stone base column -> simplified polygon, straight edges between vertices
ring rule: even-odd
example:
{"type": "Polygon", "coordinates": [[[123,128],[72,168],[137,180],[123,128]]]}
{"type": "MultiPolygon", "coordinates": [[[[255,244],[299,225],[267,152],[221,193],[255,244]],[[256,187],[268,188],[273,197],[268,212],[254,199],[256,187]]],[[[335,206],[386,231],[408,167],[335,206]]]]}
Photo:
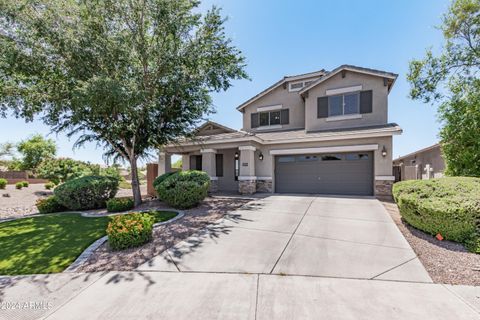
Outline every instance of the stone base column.
{"type": "Polygon", "coordinates": [[[209,193],[214,193],[218,191],[218,178],[216,177],[210,177],[210,182],[209,193]]]}
{"type": "Polygon", "coordinates": [[[239,187],[239,193],[242,194],[254,194],[256,191],[256,178],[254,177],[239,177],[238,185],[239,187]]]}
{"type": "Polygon", "coordinates": [[[392,199],[392,187],[394,183],[394,178],[393,176],[391,177],[376,177],[375,180],[375,196],[378,198],[388,199],[392,199]]]}
{"type": "Polygon", "coordinates": [[[273,186],[272,179],[269,177],[257,177],[256,184],[256,192],[269,193],[273,193],[273,186]]]}

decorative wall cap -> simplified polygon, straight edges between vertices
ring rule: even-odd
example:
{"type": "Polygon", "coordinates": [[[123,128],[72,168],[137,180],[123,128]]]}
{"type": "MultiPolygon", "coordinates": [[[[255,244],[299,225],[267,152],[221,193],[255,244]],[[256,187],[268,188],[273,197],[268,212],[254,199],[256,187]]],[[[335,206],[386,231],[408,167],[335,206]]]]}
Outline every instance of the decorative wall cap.
{"type": "Polygon", "coordinates": [[[395,176],[375,176],[375,180],[380,181],[378,180],[389,181],[393,181],[395,180],[395,176]]]}
{"type": "Polygon", "coordinates": [[[216,176],[212,176],[211,175],[210,180],[215,180],[213,181],[218,180],[218,177],[216,176]]]}
{"type": "Polygon", "coordinates": [[[240,146],[237,148],[241,151],[245,150],[256,151],[256,148],[253,146],[240,146]]]}
{"type": "Polygon", "coordinates": [[[257,180],[272,180],[272,177],[266,177],[268,176],[263,177],[259,176],[258,175],[257,180]]]}
{"type": "Polygon", "coordinates": [[[257,177],[255,176],[239,176],[238,179],[240,181],[250,181],[257,180],[257,177]]]}

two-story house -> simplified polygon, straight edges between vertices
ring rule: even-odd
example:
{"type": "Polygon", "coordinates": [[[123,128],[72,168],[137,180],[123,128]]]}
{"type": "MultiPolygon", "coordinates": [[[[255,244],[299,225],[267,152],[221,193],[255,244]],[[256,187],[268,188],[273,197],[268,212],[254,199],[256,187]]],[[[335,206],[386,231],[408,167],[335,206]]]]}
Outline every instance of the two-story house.
{"type": "Polygon", "coordinates": [[[181,154],[183,170],[194,169],[203,170],[211,176],[212,191],[237,191],[248,194],[257,192],[302,193],[387,196],[391,194],[391,187],[394,180],[392,173],[392,136],[403,132],[397,124],[388,123],[388,96],[398,75],[392,73],[347,65],[343,65],[329,72],[324,70],[293,76],[287,76],[248,100],[236,108],[243,114],[243,128],[239,131],[209,121],[199,128],[195,139],[178,144],[167,146],[159,153],[159,174],[170,171],[170,154],[181,154]]]}

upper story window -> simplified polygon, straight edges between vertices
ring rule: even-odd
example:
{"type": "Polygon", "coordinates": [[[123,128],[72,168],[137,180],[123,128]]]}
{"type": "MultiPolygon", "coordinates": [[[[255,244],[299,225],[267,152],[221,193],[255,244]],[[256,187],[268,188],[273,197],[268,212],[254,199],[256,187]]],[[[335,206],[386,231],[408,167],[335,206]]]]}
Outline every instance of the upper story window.
{"type": "Polygon", "coordinates": [[[263,127],[274,126],[278,125],[289,124],[289,109],[282,109],[278,110],[274,110],[254,113],[251,114],[251,128],[263,127]]]}
{"type": "Polygon", "coordinates": [[[299,91],[303,88],[309,85],[314,81],[312,80],[308,80],[306,81],[290,82],[289,85],[289,90],[290,92],[299,91]]]}
{"type": "Polygon", "coordinates": [[[337,116],[353,114],[359,114],[359,103],[360,99],[359,98],[360,94],[358,93],[352,93],[334,96],[328,96],[328,115],[329,117],[333,116],[337,116]]]}
{"type": "Polygon", "coordinates": [[[361,114],[372,113],[373,109],[373,97],[372,90],[368,90],[364,91],[350,92],[342,94],[318,97],[317,100],[317,117],[322,118],[337,117],[340,119],[352,118],[360,117],[361,114]]]}

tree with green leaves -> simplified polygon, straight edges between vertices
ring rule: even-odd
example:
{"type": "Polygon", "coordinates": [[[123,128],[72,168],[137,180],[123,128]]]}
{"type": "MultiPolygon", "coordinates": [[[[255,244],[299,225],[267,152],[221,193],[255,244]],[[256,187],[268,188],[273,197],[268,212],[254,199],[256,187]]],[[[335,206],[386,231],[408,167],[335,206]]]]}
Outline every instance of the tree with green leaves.
{"type": "Polygon", "coordinates": [[[21,170],[30,170],[35,171],[41,162],[48,159],[53,159],[56,153],[57,149],[56,145],[54,140],[50,139],[45,139],[41,134],[36,134],[29,138],[20,142],[17,146],[17,150],[22,156],[21,163],[20,161],[21,170]]]}
{"type": "Polygon", "coordinates": [[[410,69],[407,78],[411,84],[410,97],[428,103],[439,103],[439,118],[443,126],[440,133],[442,149],[447,167],[446,173],[450,175],[480,176],[480,79],[478,74],[480,65],[480,0],[454,0],[444,16],[440,29],[443,33],[445,41],[440,54],[436,55],[430,49],[422,60],[414,60],[410,62],[410,69]]]}
{"type": "Polygon", "coordinates": [[[141,202],[136,160],[150,156],[150,152],[183,137],[190,136],[198,122],[213,109],[210,93],[229,89],[233,80],[246,78],[244,57],[225,34],[223,18],[218,8],[214,7],[203,14],[199,13],[199,0],[107,0],[101,1],[29,0],[0,0],[0,111],[4,117],[10,112],[29,121],[39,117],[56,132],[66,132],[68,136],[80,135],[75,147],[92,141],[104,147],[106,157],[129,162],[132,172],[132,189],[136,206],[141,202]]]}

